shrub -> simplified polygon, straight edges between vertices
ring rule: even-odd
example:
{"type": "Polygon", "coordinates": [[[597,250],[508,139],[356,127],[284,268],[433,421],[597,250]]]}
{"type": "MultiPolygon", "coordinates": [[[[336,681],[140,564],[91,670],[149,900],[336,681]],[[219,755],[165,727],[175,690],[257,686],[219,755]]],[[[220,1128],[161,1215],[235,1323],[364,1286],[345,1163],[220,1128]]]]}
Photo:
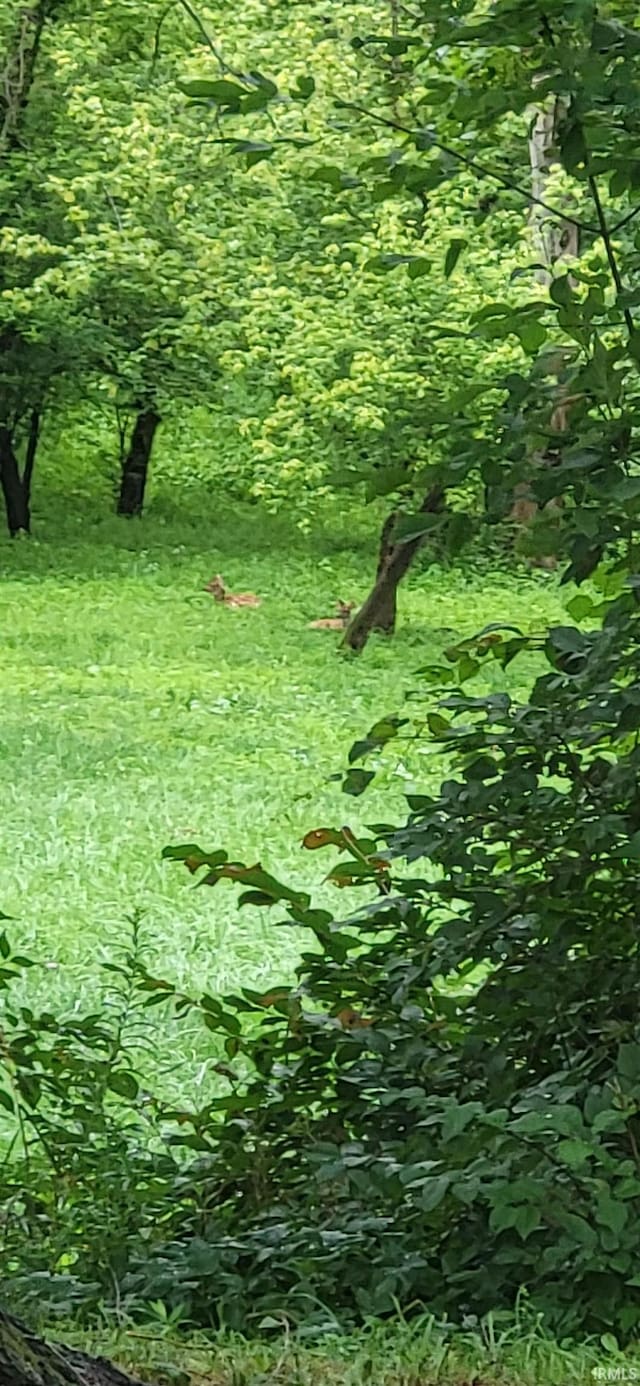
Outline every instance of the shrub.
{"type": "MultiPolygon", "coordinates": [[[[134,947],[118,974],[120,1010],[70,1022],[10,1009],[3,1022],[14,1090],[30,1164],[16,1158],[4,1165],[5,1238],[19,1293],[62,1271],[89,1307],[117,1293],[121,1305],[161,1298],[200,1323],[252,1324],[282,1311],[292,1320],[351,1321],[418,1303],[449,1317],[513,1307],[522,1288],[557,1331],[634,1333],[640,1320],[636,1267],[640,1244],[640,1042],[636,999],[640,975],[636,935],[640,845],[638,656],[640,621],[634,586],[612,604],[600,631],[555,627],[545,641],[550,669],[537,679],[527,703],[444,691],[421,725],[446,751],[449,771],[437,795],[414,796],[403,827],[374,826],[368,839],[323,826],[306,835],[306,848],[339,847],[333,880],[365,887],[366,904],[338,921],[259,867],[245,867],[192,845],[166,850],[213,886],[224,876],[243,885],[243,903],[286,906],[286,919],[311,930],[315,947],[303,957],[297,988],[275,987],[267,995],[186,998],[146,971],[134,947]],[[229,1089],[194,1112],[178,1112],[142,1096],[134,1074],[141,1014],[170,996],[181,1013],[197,1009],[220,1049],[219,1076],[229,1089]]],[[[490,632],[448,654],[463,675],[481,659],[510,660],[529,642],[513,632],[490,632]]],[[[399,733],[403,719],[387,718],[355,749],[347,789],[359,788],[357,760],[399,733]]],[[[17,964],[5,958],[4,981],[17,964]]]]}

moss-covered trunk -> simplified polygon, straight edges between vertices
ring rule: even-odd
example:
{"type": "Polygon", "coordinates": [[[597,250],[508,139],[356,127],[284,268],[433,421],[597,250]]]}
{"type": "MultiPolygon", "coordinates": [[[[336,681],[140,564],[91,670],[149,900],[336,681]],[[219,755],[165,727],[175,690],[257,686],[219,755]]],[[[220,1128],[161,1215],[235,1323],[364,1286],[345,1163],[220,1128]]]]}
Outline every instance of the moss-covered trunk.
{"type": "Polygon", "coordinates": [[[138,1382],[102,1359],[93,1358],[66,1347],[47,1343],[14,1318],[0,1311],[0,1386],[141,1386],[138,1382]]]}

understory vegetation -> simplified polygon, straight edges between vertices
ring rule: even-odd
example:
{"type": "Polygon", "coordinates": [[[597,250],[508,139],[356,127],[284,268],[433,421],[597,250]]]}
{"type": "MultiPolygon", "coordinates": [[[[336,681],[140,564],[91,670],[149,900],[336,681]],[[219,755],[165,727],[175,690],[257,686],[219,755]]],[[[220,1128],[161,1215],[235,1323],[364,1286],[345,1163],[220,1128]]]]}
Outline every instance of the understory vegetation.
{"type": "Polygon", "coordinates": [[[250,0],[240,15],[222,3],[51,0],[0,3],[0,487],[7,525],[0,552],[3,832],[0,844],[0,1386],[129,1385],[131,1379],[67,1346],[52,1351],[33,1331],[106,1342],[118,1361],[152,1380],[399,1382],[635,1379],[640,1318],[640,974],[636,921],[640,868],[639,288],[640,19],[630,1],[421,0],[337,7],[250,0]]]}

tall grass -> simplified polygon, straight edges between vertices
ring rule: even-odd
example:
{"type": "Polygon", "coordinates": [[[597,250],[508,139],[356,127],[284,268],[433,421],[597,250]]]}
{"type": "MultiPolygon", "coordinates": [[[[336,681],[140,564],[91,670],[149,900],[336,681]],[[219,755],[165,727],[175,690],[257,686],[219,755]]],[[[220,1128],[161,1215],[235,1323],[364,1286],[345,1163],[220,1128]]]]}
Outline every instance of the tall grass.
{"type": "Polygon", "coordinates": [[[88,1346],[113,1357],[151,1382],[177,1386],[299,1386],[572,1386],[640,1380],[640,1359],[636,1353],[620,1354],[612,1342],[560,1343],[549,1336],[526,1310],[510,1316],[493,1315],[465,1329],[437,1322],[430,1315],[422,1315],[407,1323],[401,1319],[392,1324],[373,1322],[362,1331],[342,1336],[327,1335],[314,1342],[272,1329],[271,1340],[248,1340],[230,1333],[179,1339],[174,1323],[158,1315],[134,1331],[123,1329],[96,1335],[88,1346]]]}

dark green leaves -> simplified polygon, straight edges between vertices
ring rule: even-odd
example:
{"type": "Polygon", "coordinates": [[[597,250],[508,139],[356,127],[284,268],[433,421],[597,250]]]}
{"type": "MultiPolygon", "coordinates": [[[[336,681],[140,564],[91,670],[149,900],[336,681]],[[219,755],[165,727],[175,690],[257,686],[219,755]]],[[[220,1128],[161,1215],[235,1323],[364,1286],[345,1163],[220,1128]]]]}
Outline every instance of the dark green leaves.
{"type": "Polygon", "coordinates": [[[124,1069],[116,1069],[109,1075],[108,1084],[110,1090],[119,1096],[130,1101],[135,1101],[139,1090],[139,1085],[134,1075],[130,1072],[124,1069]]]}
{"type": "Polygon", "coordinates": [[[442,518],[439,514],[427,513],[418,513],[414,514],[404,514],[399,517],[394,530],[394,543],[407,542],[421,537],[442,526],[443,522],[442,518]]]}
{"type": "Polygon", "coordinates": [[[335,165],[326,164],[316,167],[309,175],[309,182],[318,183],[326,186],[337,192],[348,190],[359,186],[360,180],[352,174],[343,171],[335,165]]]}
{"type": "MultiPolygon", "coordinates": [[[[279,94],[275,83],[258,73],[252,73],[246,78],[247,86],[227,77],[194,79],[183,80],[179,85],[186,96],[199,103],[211,103],[220,108],[222,113],[235,114],[261,111],[279,94]]],[[[300,89],[300,99],[302,99],[302,89],[300,89]]]]}
{"type": "Polygon", "coordinates": [[[342,781],[342,789],[343,793],[355,797],[359,797],[366,789],[371,782],[375,777],[375,772],[368,771],[358,768],[352,768],[345,775],[342,781]]]}
{"type": "Polygon", "coordinates": [[[291,89],[289,94],[293,100],[304,102],[308,101],[314,93],[316,88],[315,80],[312,76],[306,75],[297,78],[295,87],[291,89]]]}
{"type": "Polygon", "coordinates": [[[445,278],[449,278],[455,269],[462,253],[467,248],[468,242],[465,238],[459,238],[452,241],[448,247],[445,259],[444,270],[445,278]]]}
{"type": "Polygon", "coordinates": [[[430,271],[431,263],[427,258],[418,255],[390,253],[380,253],[365,262],[364,269],[369,272],[379,274],[384,274],[400,266],[406,266],[410,278],[418,278],[430,271]]]}
{"type": "Polygon", "coordinates": [[[228,110],[241,111],[243,99],[249,95],[248,90],[237,83],[225,78],[216,79],[196,79],[180,82],[180,88],[188,96],[192,98],[210,101],[228,110]]]}

